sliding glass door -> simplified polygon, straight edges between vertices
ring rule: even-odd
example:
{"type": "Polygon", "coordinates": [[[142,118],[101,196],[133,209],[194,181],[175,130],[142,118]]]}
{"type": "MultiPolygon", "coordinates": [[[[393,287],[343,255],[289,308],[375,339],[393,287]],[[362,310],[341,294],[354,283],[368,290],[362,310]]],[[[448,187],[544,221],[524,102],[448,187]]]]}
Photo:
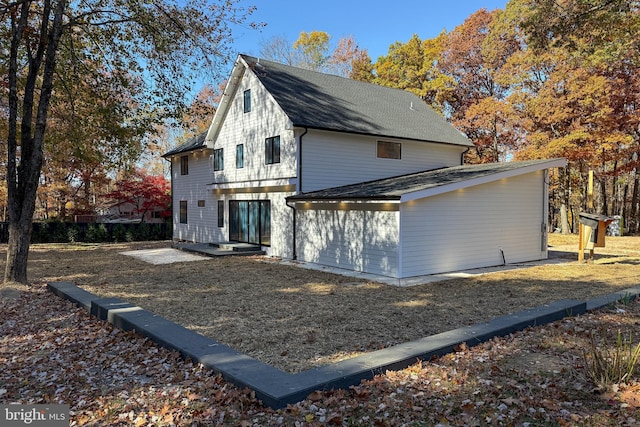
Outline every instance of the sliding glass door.
{"type": "Polygon", "coordinates": [[[270,245],[270,236],[271,232],[270,221],[270,200],[262,200],[258,201],[229,201],[229,217],[230,223],[229,240],[234,241],[265,245],[270,245]]]}

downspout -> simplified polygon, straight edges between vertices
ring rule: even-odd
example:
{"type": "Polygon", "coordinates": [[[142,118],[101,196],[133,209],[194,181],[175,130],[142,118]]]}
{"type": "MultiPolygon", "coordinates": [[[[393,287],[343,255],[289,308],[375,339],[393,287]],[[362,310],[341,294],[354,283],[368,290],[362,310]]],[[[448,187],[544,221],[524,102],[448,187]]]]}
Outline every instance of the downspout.
{"type": "Polygon", "coordinates": [[[469,151],[471,147],[467,147],[461,154],[461,158],[460,163],[461,166],[464,165],[464,158],[465,154],[469,151]]]}
{"type": "Polygon", "coordinates": [[[173,180],[173,160],[172,156],[171,158],[164,157],[164,160],[169,162],[170,170],[170,181],[171,203],[171,238],[173,241],[174,233],[173,229],[174,225],[174,209],[175,205],[174,201],[173,180]]]}
{"type": "MultiPolygon", "coordinates": [[[[309,129],[305,127],[303,133],[299,136],[298,141],[297,153],[298,157],[297,170],[297,184],[296,195],[302,193],[302,139],[307,133],[309,129]]],[[[295,203],[291,206],[287,200],[285,205],[293,210],[292,245],[292,259],[297,261],[297,235],[296,231],[297,227],[297,212],[295,207],[295,203]]]]}
{"type": "Polygon", "coordinates": [[[302,138],[307,134],[308,130],[309,129],[305,127],[303,132],[300,136],[298,140],[298,147],[297,151],[298,155],[298,169],[297,167],[298,183],[297,194],[301,194],[302,192],[302,138]]]}
{"type": "Polygon", "coordinates": [[[292,243],[292,258],[294,261],[297,260],[296,236],[296,224],[297,212],[295,206],[295,202],[294,205],[290,205],[288,200],[286,200],[285,205],[293,210],[293,223],[292,230],[293,228],[292,243]]]}

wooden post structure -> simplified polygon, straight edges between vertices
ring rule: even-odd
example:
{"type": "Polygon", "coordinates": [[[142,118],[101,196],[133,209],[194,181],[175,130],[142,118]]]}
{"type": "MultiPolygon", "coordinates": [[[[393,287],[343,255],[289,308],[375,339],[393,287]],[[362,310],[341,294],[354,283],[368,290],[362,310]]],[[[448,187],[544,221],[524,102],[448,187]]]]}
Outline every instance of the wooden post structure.
{"type": "MultiPolygon", "coordinates": [[[[592,229],[590,234],[587,236],[585,232],[585,225],[581,223],[579,225],[579,241],[578,262],[584,262],[585,260],[584,254],[584,250],[587,245],[588,240],[591,238],[592,233],[596,232],[596,229],[592,229]]],[[[594,248],[589,248],[589,261],[592,261],[594,257],[594,248]]]]}
{"type": "MultiPolygon", "coordinates": [[[[583,263],[584,259],[584,249],[587,243],[586,239],[587,240],[591,239],[591,235],[585,237],[585,230],[584,232],[585,225],[580,222],[579,225],[579,248],[578,261],[583,263]]],[[[594,182],[594,174],[593,170],[589,170],[588,177],[587,200],[587,208],[591,210],[594,208],[594,196],[593,192],[594,182]]],[[[593,260],[594,253],[594,249],[590,248],[589,260],[593,260]]],[[[591,233],[593,233],[597,230],[593,229],[592,228],[591,233]]]]}
{"type": "Polygon", "coordinates": [[[589,170],[588,177],[587,201],[587,206],[590,210],[594,209],[594,196],[593,192],[594,188],[594,174],[593,170],[589,170]]]}
{"type": "Polygon", "coordinates": [[[578,261],[580,262],[584,262],[584,241],[583,243],[584,235],[584,225],[581,223],[579,223],[579,242],[578,261]]]}

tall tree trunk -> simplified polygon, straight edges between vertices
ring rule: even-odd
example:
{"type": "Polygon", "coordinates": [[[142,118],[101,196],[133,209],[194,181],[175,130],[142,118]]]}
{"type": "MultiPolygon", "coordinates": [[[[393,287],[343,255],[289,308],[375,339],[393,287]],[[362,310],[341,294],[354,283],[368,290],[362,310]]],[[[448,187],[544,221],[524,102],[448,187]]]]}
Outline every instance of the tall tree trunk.
{"type": "Polygon", "coordinates": [[[27,265],[32,229],[32,220],[28,221],[9,221],[9,228],[8,246],[4,282],[12,282],[27,283],[27,265]]]}
{"type": "Polygon", "coordinates": [[[629,234],[637,233],[639,229],[638,225],[640,221],[638,214],[639,193],[640,191],[639,187],[640,185],[640,175],[636,169],[634,175],[633,187],[632,194],[629,217],[627,221],[628,226],[629,234]]]}
{"type": "Polygon", "coordinates": [[[628,194],[629,185],[627,181],[624,186],[623,195],[620,212],[620,235],[625,235],[625,229],[629,230],[628,229],[628,223],[626,202],[628,194]]]}
{"type": "Polygon", "coordinates": [[[560,199],[561,203],[560,208],[560,226],[562,234],[570,234],[570,230],[568,217],[569,197],[569,164],[564,168],[559,168],[559,177],[560,199]]]}
{"type": "MultiPolygon", "coordinates": [[[[603,147],[602,152],[602,171],[600,180],[600,206],[599,213],[603,215],[609,215],[609,200],[607,192],[606,164],[605,150],[603,147]]],[[[614,185],[615,187],[615,180],[614,185]]]]}
{"type": "Polygon", "coordinates": [[[42,3],[40,32],[35,36],[38,40],[37,49],[31,50],[29,59],[21,107],[18,103],[18,53],[23,43],[33,43],[32,39],[24,37],[32,5],[31,1],[25,0],[11,17],[11,44],[9,64],[9,128],[7,142],[7,200],[9,221],[9,234],[4,282],[14,282],[27,283],[27,265],[33,218],[43,159],[43,143],[50,100],[53,88],[53,82],[58,46],[63,30],[63,19],[68,0],[46,0],[42,3]],[[20,153],[17,149],[18,143],[18,111],[22,112],[20,124],[20,153]]]}
{"type": "Polygon", "coordinates": [[[599,213],[602,215],[609,215],[609,206],[607,190],[607,185],[606,178],[602,177],[600,180],[600,206],[599,213]]]}
{"type": "Polygon", "coordinates": [[[567,204],[563,202],[561,203],[560,210],[560,225],[561,233],[564,234],[570,234],[569,224],[568,219],[568,213],[567,204]]]}

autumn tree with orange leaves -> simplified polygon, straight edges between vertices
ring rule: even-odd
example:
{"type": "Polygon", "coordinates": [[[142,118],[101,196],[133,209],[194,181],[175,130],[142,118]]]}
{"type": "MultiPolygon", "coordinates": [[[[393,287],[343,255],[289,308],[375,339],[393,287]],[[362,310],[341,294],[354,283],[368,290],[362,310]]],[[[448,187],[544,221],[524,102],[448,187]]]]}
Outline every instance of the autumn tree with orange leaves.
{"type": "Polygon", "coordinates": [[[624,0],[511,0],[504,10],[481,10],[473,14],[461,25],[432,39],[422,40],[415,36],[405,43],[397,42],[390,46],[388,54],[373,65],[372,74],[376,83],[412,91],[438,110],[473,141],[476,148],[467,154],[466,162],[489,162],[537,158],[566,157],[570,164],[551,177],[552,225],[567,233],[576,230],[578,212],[592,210],[587,203],[587,178],[590,170],[595,172],[596,191],[594,212],[620,216],[627,231],[634,233],[640,231],[640,27],[639,2],[624,0]]]}
{"type": "Polygon", "coordinates": [[[370,81],[373,77],[371,73],[372,68],[371,61],[367,51],[359,47],[352,36],[343,37],[339,39],[334,47],[332,47],[331,36],[323,31],[302,31],[297,40],[292,43],[282,37],[274,37],[262,43],[259,54],[261,58],[289,65],[366,81],[370,81]]]}
{"type": "Polygon", "coordinates": [[[588,171],[595,171],[597,190],[595,211],[607,215],[620,215],[627,229],[632,232],[638,231],[638,148],[640,133],[638,69],[639,59],[637,46],[640,27],[637,1],[635,8],[628,2],[594,0],[589,2],[564,2],[562,6],[554,2],[538,2],[532,7],[529,1],[512,0],[504,13],[513,28],[520,29],[523,39],[529,42],[523,50],[509,59],[514,95],[519,97],[518,112],[526,126],[525,143],[516,154],[516,158],[566,157],[570,164],[561,172],[557,188],[561,215],[560,226],[565,233],[575,229],[577,213],[591,210],[587,202],[588,171]]]}
{"type": "Polygon", "coordinates": [[[436,38],[422,41],[416,34],[406,43],[397,42],[390,46],[387,55],[379,58],[375,65],[375,77],[372,82],[381,85],[405,90],[415,93],[436,110],[442,112],[445,107],[445,102],[450,99],[453,82],[453,77],[443,72],[438,66],[438,62],[442,57],[446,36],[444,32],[436,38]]]}

